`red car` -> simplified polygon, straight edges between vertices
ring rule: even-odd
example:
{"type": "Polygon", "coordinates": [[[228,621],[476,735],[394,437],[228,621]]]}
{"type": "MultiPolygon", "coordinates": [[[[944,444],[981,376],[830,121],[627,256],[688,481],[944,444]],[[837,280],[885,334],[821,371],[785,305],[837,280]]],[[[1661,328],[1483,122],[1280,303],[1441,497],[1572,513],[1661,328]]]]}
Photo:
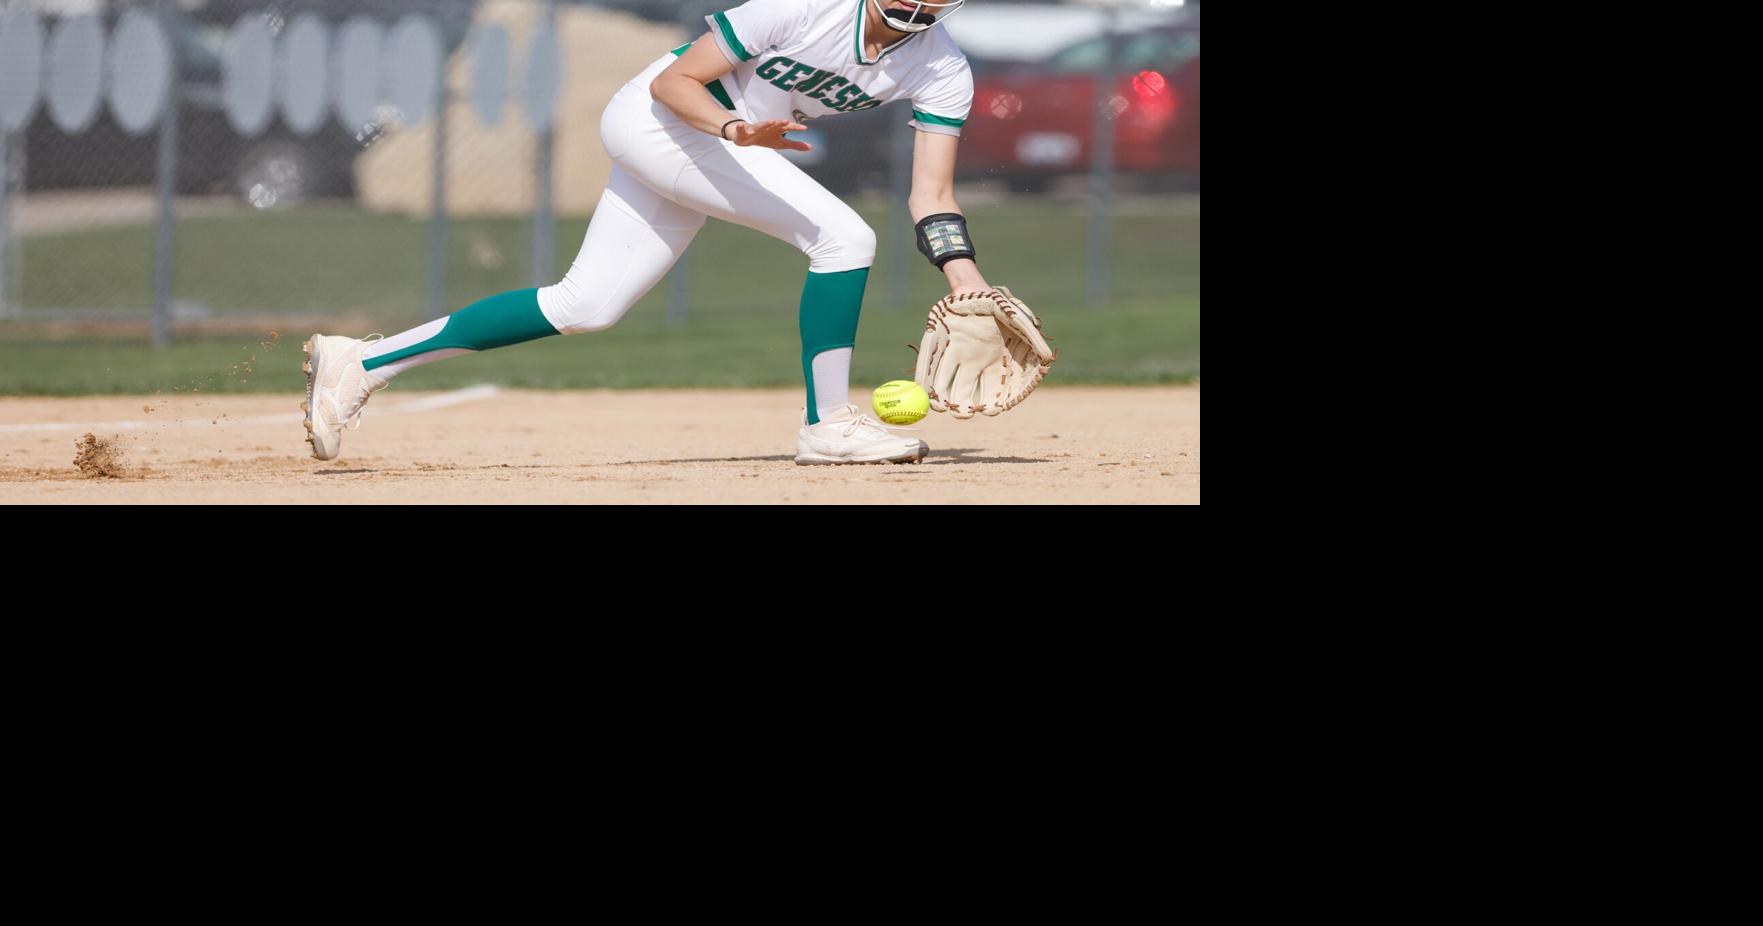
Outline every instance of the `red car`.
{"type": "MultiPolygon", "coordinates": [[[[1043,63],[1017,70],[992,72],[976,79],[974,107],[960,149],[960,165],[965,176],[1004,179],[1016,188],[1042,189],[1057,175],[1085,172],[1091,168],[1097,75],[1109,58],[1109,38],[1102,35],[1067,47],[1043,63]]],[[[1117,77],[1107,102],[1116,131],[1114,160],[1117,171],[1197,177],[1200,170],[1200,30],[1197,18],[1183,24],[1113,36],[1117,77]]]]}

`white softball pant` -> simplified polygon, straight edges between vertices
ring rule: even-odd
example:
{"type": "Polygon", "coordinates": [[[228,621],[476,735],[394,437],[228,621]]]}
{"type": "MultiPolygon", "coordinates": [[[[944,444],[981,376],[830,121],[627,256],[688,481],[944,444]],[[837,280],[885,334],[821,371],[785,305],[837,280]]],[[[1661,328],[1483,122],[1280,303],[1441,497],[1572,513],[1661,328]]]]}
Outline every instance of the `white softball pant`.
{"type": "Polygon", "coordinates": [[[834,273],[869,267],[875,257],[875,234],[856,212],[772,148],[738,146],[685,124],[668,106],[652,99],[648,85],[675,57],[668,53],[624,86],[607,106],[601,125],[602,142],[614,163],[608,185],[594,213],[579,254],[562,282],[537,292],[542,313],[564,335],[601,330],[613,325],[668,272],[709,217],[749,227],[790,243],[810,257],[809,272],[834,273]]]}

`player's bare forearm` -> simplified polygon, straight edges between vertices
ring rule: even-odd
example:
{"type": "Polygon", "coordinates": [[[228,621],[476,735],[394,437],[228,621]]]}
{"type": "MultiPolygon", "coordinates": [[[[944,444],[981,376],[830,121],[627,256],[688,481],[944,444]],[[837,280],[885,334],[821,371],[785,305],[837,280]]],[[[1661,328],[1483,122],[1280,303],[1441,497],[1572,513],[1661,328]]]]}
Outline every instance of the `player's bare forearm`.
{"type": "Polygon", "coordinates": [[[714,135],[723,134],[722,127],[732,118],[738,118],[719,104],[706,89],[705,85],[687,77],[662,73],[651,86],[651,93],[654,98],[666,105],[684,121],[698,130],[714,135]]]}
{"type": "MultiPolygon", "coordinates": [[[[951,293],[957,295],[968,292],[991,290],[973,258],[956,258],[945,263],[942,268],[950,287],[951,293]]],[[[931,215],[951,213],[965,215],[951,192],[943,195],[909,198],[909,210],[915,223],[931,215]]]]}
{"type": "Polygon", "coordinates": [[[915,223],[930,215],[949,213],[964,214],[951,192],[930,196],[921,196],[915,192],[908,200],[909,211],[915,223]]]}
{"type": "MultiPolygon", "coordinates": [[[[980,273],[980,266],[970,258],[956,258],[943,265],[943,277],[948,277],[948,293],[958,296],[962,293],[983,293],[992,287],[980,273]]],[[[950,212],[965,216],[953,195],[946,198],[926,199],[907,199],[906,206],[914,225],[928,215],[941,215],[950,212]]]]}
{"type": "Polygon", "coordinates": [[[652,97],[665,105],[692,127],[742,146],[760,146],[783,150],[812,150],[812,145],[786,138],[787,131],[803,131],[806,127],[791,120],[768,120],[753,124],[743,120],[731,123],[740,118],[716,101],[706,85],[729,73],[732,67],[707,32],[651,82],[650,91],[652,97]]]}
{"type": "MultiPolygon", "coordinates": [[[[915,224],[928,216],[948,213],[965,215],[954,196],[954,173],[959,137],[919,131],[915,140],[912,189],[907,203],[915,224]]],[[[966,257],[947,261],[942,268],[953,294],[990,290],[989,286],[973,260],[966,257]]]]}
{"type": "MultiPolygon", "coordinates": [[[[991,289],[973,259],[963,257],[950,260],[942,266],[942,270],[950,287],[951,294],[957,295],[968,292],[986,291],[991,289]]],[[[951,194],[944,198],[909,201],[909,209],[915,224],[930,215],[951,214],[966,215],[951,194]]]]}
{"type": "Polygon", "coordinates": [[[705,85],[729,73],[733,69],[707,32],[656,77],[649,87],[652,97],[665,105],[683,120],[695,128],[713,135],[721,135],[723,126],[735,115],[718,104],[705,85]]]}
{"type": "MultiPolygon", "coordinates": [[[[933,190],[930,195],[916,192],[906,200],[906,207],[915,225],[927,215],[941,215],[952,212],[958,215],[964,215],[954,193],[954,183],[950,180],[949,189],[933,190]]],[[[984,276],[980,274],[980,267],[970,258],[956,258],[943,265],[943,275],[948,278],[948,292],[958,296],[962,293],[977,293],[991,289],[984,276]]]]}
{"type": "Polygon", "coordinates": [[[948,262],[942,267],[951,289],[951,294],[958,295],[962,293],[988,291],[993,288],[985,281],[974,260],[966,258],[959,258],[948,262]]]}

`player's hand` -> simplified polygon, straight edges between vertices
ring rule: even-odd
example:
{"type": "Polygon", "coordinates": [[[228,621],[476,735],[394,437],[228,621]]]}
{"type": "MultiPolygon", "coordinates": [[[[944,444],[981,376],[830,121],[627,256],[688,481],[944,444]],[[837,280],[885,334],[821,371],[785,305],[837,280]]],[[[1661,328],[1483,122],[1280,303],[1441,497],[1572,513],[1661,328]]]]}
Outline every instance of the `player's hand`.
{"type": "Polygon", "coordinates": [[[735,145],[744,147],[755,146],[784,150],[810,151],[812,146],[804,142],[787,139],[785,133],[791,131],[805,131],[807,126],[788,120],[777,119],[754,123],[745,122],[737,123],[729,128],[730,139],[735,145]]]}

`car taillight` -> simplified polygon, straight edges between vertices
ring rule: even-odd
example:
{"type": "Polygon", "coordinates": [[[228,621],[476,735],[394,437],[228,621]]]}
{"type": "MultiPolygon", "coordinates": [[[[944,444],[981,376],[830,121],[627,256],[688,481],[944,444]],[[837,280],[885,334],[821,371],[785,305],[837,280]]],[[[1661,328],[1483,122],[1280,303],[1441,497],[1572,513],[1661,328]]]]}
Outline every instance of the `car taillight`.
{"type": "Polygon", "coordinates": [[[1129,90],[1124,96],[1131,100],[1133,108],[1144,118],[1160,123],[1174,117],[1179,105],[1178,96],[1165,77],[1156,71],[1146,70],[1133,75],[1129,82],[1129,90]]]}
{"type": "Polygon", "coordinates": [[[1023,109],[1023,101],[1016,93],[1002,92],[993,96],[988,107],[994,117],[1001,120],[1010,120],[1020,115],[1023,109]]]}

